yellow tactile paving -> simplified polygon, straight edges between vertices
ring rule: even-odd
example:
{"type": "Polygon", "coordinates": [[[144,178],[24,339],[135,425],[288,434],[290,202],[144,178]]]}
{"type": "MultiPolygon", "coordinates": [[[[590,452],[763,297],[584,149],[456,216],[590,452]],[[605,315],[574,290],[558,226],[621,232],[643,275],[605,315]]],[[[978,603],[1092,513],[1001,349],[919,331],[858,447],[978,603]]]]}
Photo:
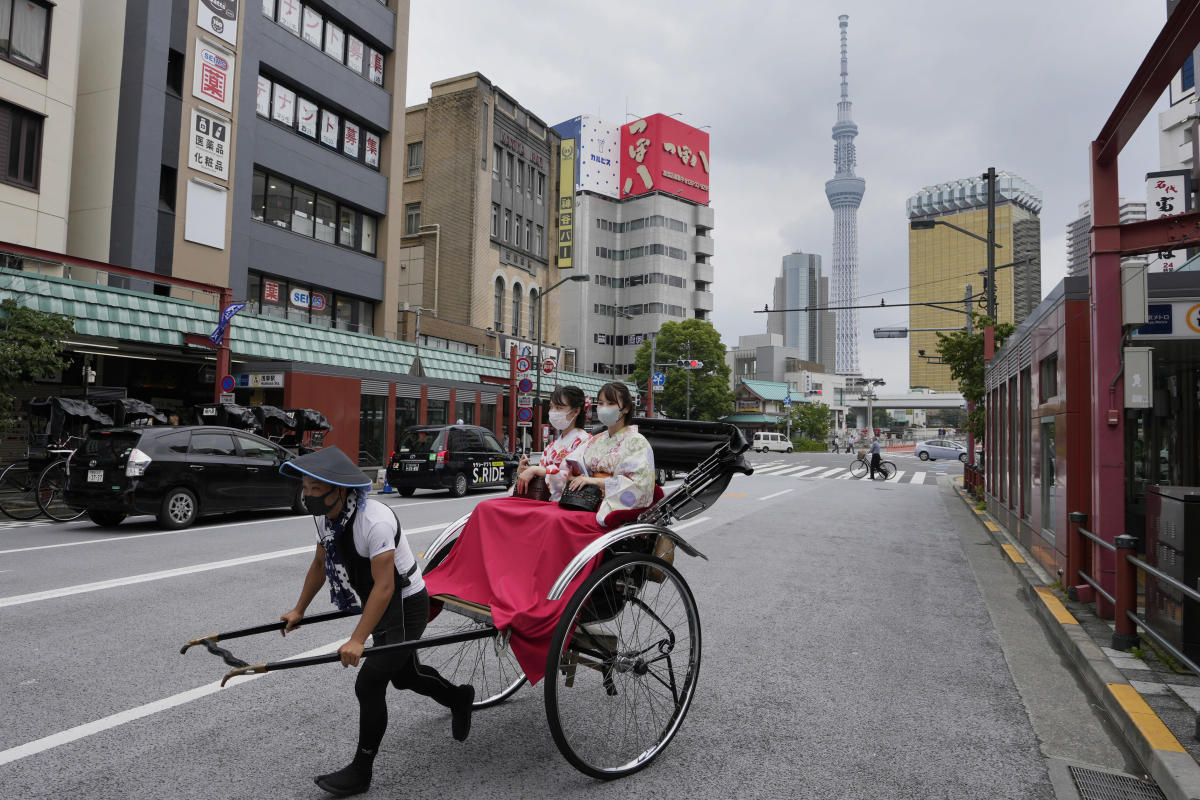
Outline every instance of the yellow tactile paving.
{"type": "Polygon", "coordinates": [[[1078,625],[1079,623],[1049,588],[1039,586],[1034,588],[1039,596],[1058,622],[1061,624],[1067,624],[1078,625]]]}
{"type": "Polygon", "coordinates": [[[1013,562],[1019,564],[1027,563],[1025,560],[1020,554],[1015,547],[1010,544],[1001,544],[1002,548],[1013,562]]]}
{"type": "Polygon", "coordinates": [[[985,513],[982,509],[973,508],[972,510],[978,515],[981,515],[985,513]]]}
{"type": "Polygon", "coordinates": [[[990,521],[985,521],[985,525],[991,532],[995,533],[999,532],[999,527],[994,523],[990,521]]]}
{"type": "Polygon", "coordinates": [[[1140,694],[1131,686],[1127,684],[1110,683],[1106,686],[1118,702],[1136,725],[1151,747],[1157,750],[1169,751],[1182,753],[1186,751],[1158,716],[1146,703],[1140,694]]]}

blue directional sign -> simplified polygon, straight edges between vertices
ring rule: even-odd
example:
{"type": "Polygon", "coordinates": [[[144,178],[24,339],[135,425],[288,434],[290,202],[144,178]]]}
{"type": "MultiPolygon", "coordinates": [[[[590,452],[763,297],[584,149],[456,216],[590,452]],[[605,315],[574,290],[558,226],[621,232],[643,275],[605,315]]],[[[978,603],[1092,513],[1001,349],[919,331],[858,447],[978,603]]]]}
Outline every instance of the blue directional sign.
{"type": "Polygon", "coordinates": [[[792,399],[789,394],[785,398],[784,403],[783,403],[785,407],[790,406],[792,403],[792,399]]]}
{"type": "Polygon", "coordinates": [[[659,372],[661,373],[652,373],[652,385],[657,386],[661,386],[665,385],[666,375],[667,374],[659,372]]]}

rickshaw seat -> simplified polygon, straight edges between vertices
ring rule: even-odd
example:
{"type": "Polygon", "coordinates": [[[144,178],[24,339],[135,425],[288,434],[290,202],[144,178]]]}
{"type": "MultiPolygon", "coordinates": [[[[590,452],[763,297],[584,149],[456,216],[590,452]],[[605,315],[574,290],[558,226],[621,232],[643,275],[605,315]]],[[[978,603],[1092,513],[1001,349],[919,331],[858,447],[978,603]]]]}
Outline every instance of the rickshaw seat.
{"type": "MultiPolygon", "coordinates": [[[[631,509],[619,509],[611,512],[605,517],[603,525],[608,528],[617,527],[637,520],[640,515],[646,510],[646,507],[631,509]]],[[[657,483],[654,487],[653,498],[650,505],[652,506],[658,503],[665,495],[664,490],[657,483]]]]}

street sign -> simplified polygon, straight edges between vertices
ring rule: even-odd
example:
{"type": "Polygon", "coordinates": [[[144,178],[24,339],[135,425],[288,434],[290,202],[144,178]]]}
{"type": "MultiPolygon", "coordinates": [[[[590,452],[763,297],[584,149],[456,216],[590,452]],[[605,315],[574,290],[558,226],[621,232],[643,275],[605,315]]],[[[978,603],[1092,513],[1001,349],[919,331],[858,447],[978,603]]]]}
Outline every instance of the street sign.
{"type": "Polygon", "coordinates": [[[652,383],[657,389],[665,385],[666,375],[665,373],[657,372],[652,374],[652,383]]]}
{"type": "Polygon", "coordinates": [[[552,359],[548,358],[543,361],[542,366],[542,371],[547,374],[551,374],[555,371],[556,367],[556,362],[552,359]]]}
{"type": "MultiPolygon", "coordinates": [[[[219,402],[224,403],[235,403],[235,396],[233,392],[223,392],[220,394],[220,398],[219,402]]],[[[209,409],[205,409],[206,411],[209,409]]]]}
{"type": "Polygon", "coordinates": [[[516,424],[517,427],[526,428],[532,427],[532,421],[526,420],[518,420],[516,424]]]}
{"type": "Polygon", "coordinates": [[[233,391],[235,384],[234,378],[230,375],[226,375],[221,380],[221,387],[222,391],[227,393],[233,391]]]}
{"type": "Polygon", "coordinates": [[[516,362],[516,370],[520,373],[529,372],[531,365],[530,358],[521,355],[516,362]]]}
{"type": "Polygon", "coordinates": [[[665,386],[657,383],[652,385],[653,392],[660,392],[664,390],[665,386]]]}
{"type": "Polygon", "coordinates": [[[524,378],[519,381],[518,386],[519,391],[525,393],[532,391],[533,387],[533,383],[529,378],[524,378]]]}
{"type": "Polygon", "coordinates": [[[528,422],[532,420],[533,413],[532,408],[519,408],[517,412],[518,420],[520,422],[528,422]]]}
{"type": "Polygon", "coordinates": [[[532,395],[522,394],[517,396],[517,404],[518,408],[527,408],[533,406],[533,399],[532,395]]]}
{"type": "Polygon", "coordinates": [[[792,404],[792,399],[789,394],[785,398],[784,403],[783,403],[786,408],[792,404]]]}

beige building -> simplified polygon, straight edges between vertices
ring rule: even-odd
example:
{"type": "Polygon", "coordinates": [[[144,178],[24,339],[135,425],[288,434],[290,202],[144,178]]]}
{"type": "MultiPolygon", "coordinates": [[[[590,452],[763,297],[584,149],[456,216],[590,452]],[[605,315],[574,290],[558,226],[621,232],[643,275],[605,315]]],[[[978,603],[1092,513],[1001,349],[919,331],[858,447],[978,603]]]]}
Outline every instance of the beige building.
{"type": "MultiPolygon", "coordinates": [[[[412,340],[416,332],[419,309],[421,343],[490,355],[505,355],[514,342],[527,348],[538,340],[537,295],[569,273],[559,273],[553,262],[560,139],[543,121],[478,72],[433,83],[429,101],[406,109],[403,232],[399,263],[402,338],[412,340]]],[[[547,296],[543,331],[544,356],[559,356],[559,292],[547,296]]]]}
{"type": "Polygon", "coordinates": [[[81,21],[81,0],[60,0],[56,3],[37,0],[14,3],[0,2],[0,240],[60,253],[66,249],[72,172],[72,153],[77,111],[77,83],[81,21]]]}

